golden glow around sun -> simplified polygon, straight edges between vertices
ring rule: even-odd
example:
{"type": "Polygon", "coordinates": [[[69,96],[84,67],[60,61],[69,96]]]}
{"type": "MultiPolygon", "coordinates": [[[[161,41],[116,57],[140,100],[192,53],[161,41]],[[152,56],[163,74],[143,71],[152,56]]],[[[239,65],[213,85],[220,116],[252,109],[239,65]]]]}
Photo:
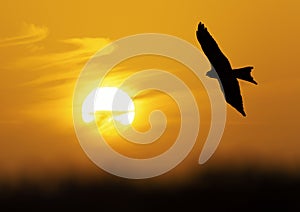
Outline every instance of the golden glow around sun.
{"type": "Polygon", "coordinates": [[[115,120],[123,125],[128,125],[132,123],[134,119],[135,113],[135,108],[134,104],[132,100],[127,93],[120,89],[116,87],[102,87],[95,89],[87,95],[82,105],[82,118],[85,123],[89,123],[95,120],[95,113],[99,118],[102,122],[104,118],[113,113],[113,116],[108,119],[108,121],[115,120]]]}

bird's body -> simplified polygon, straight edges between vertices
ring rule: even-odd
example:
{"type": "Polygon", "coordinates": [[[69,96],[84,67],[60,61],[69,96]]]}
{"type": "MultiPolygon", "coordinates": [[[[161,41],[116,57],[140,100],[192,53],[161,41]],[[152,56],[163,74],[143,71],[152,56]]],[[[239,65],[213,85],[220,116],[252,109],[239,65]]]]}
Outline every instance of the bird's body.
{"type": "Polygon", "coordinates": [[[242,98],[239,85],[238,78],[244,80],[257,84],[253,79],[250,74],[253,67],[246,67],[239,69],[232,69],[231,65],[229,61],[219,48],[216,42],[207,30],[207,29],[201,22],[198,26],[197,37],[202,49],[205,54],[218,75],[218,78],[222,87],[226,101],[226,102],[232,106],[237,110],[244,116],[247,114],[244,111],[242,98]]]}

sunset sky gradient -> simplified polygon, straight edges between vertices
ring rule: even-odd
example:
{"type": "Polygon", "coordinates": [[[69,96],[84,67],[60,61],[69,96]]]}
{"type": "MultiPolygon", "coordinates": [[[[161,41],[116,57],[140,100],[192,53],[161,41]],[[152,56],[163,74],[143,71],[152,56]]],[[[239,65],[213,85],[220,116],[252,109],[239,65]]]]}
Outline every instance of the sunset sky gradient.
{"type": "MultiPolygon", "coordinates": [[[[173,35],[186,40],[200,49],[195,33],[199,21],[203,22],[230,60],[233,67],[254,66],[252,75],[258,83],[258,87],[246,82],[240,82],[247,118],[243,117],[231,107],[227,106],[227,123],[220,145],[211,159],[203,167],[197,164],[203,142],[201,137],[192,152],[184,162],[167,175],[156,178],[163,181],[171,178],[178,182],[183,182],[185,178],[205,169],[237,169],[248,166],[260,170],[276,169],[289,174],[296,173],[300,167],[300,140],[299,136],[300,102],[300,65],[299,61],[300,49],[300,2],[296,0],[261,1],[255,0],[237,1],[233,0],[221,1],[169,1],[154,0],[145,2],[136,0],[122,1],[36,1],[19,1],[13,0],[2,2],[0,9],[0,70],[2,76],[0,80],[1,115],[0,122],[0,180],[6,183],[18,184],[24,179],[39,183],[60,181],[71,176],[79,180],[102,179],[111,177],[91,162],[81,148],[74,132],[72,116],[72,99],[77,78],[86,63],[98,50],[114,40],[139,33],[163,33],[173,35]]],[[[165,58],[145,57],[125,61],[111,73],[108,85],[116,86],[122,81],[122,77],[145,68],[160,68],[171,72],[182,78],[191,87],[198,102],[203,102],[200,112],[204,121],[200,132],[206,135],[208,127],[206,122],[211,114],[201,92],[197,93],[198,82],[186,68],[174,61],[165,58]]],[[[174,119],[170,131],[159,140],[162,144],[160,148],[156,146],[144,151],[136,146],[121,146],[116,138],[111,145],[128,155],[136,157],[146,157],[157,154],[167,148],[174,136],[174,129],[178,132],[176,109],[169,97],[153,92],[140,97],[148,100],[137,102],[146,110],[139,114],[148,114],[149,103],[158,102],[154,107],[160,108],[174,119]],[[171,101],[172,110],[161,103],[171,101]]],[[[136,125],[139,130],[147,129],[146,116],[137,116],[144,125],[136,125]]]]}

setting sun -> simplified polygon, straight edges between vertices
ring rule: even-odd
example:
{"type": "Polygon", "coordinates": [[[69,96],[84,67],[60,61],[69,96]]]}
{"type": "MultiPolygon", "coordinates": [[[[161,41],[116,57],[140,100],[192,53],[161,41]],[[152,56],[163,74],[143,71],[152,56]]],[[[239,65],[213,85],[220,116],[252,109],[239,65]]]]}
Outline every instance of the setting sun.
{"type": "MultiPolygon", "coordinates": [[[[95,114],[104,113],[102,114],[113,112],[113,119],[119,122],[124,125],[128,125],[132,123],[134,119],[135,114],[134,110],[135,110],[134,104],[132,100],[128,95],[128,94],[121,90],[116,87],[102,87],[95,89],[90,93],[85,99],[82,106],[82,117],[83,121],[87,123],[92,122],[95,118],[95,114]]],[[[108,120],[111,121],[111,118],[108,120]]]]}

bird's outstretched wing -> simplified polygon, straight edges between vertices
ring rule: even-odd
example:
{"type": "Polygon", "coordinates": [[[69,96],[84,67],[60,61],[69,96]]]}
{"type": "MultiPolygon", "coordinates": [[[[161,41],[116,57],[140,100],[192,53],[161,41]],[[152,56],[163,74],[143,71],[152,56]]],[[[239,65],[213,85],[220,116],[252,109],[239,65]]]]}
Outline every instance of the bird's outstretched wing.
{"type": "Polygon", "coordinates": [[[239,84],[236,78],[232,78],[230,77],[228,78],[222,78],[222,86],[224,90],[225,98],[227,103],[229,104],[242,114],[244,116],[246,116],[246,114],[243,107],[243,102],[240,90],[239,84]]]}
{"type": "Polygon", "coordinates": [[[200,22],[198,26],[198,29],[196,33],[197,37],[203,51],[209,60],[210,62],[214,67],[217,72],[221,70],[223,71],[232,70],[230,63],[226,56],[223,54],[215,40],[213,38],[208,31],[204,24],[200,22]]]}

